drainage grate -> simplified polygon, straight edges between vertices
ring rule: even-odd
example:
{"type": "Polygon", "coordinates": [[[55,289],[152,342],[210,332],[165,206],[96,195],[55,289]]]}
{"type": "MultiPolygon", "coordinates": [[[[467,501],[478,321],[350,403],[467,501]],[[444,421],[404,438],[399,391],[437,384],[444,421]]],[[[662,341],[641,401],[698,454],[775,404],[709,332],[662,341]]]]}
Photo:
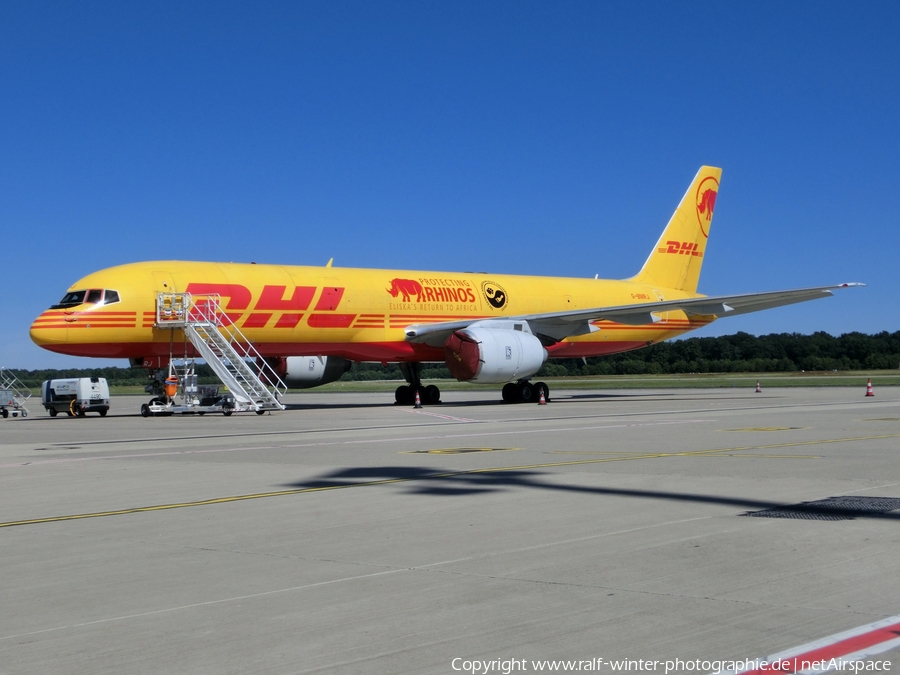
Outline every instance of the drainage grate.
{"type": "Polygon", "coordinates": [[[900,509],[900,498],[851,496],[843,496],[791,505],[776,507],[759,511],[747,512],[739,515],[753,517],[778,518],[834,521],[851,519],[862,516],[880,514],[900,509]]]}

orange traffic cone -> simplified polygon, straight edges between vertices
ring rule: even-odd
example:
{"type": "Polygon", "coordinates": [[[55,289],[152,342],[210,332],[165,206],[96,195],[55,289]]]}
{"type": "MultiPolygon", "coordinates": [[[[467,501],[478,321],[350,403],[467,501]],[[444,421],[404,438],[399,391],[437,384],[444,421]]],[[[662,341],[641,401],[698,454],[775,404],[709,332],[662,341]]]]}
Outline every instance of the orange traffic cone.
{"type": "Polygon", "coordinates": [[[869,397],[870,396],[874,396],[871,380],[870,377],[867,381],[867,385],[866,392],[865,396],[869,397]]]}
{"type": "Polygon", "coordinates": [[[538,403],[540,405],[546,405],[547,403],[544,391],[544,390],[543,386],[540,390],[540,395],[538,403]]]}
{"type": "Polygon", "coordinates": [[[418,388],[416,388],[415,395],[415,399],[414,408],[418,409],[423,407],[422,406],[420,395],[418,388]]]}
{"type": "Polygon", "coordinates": [[[762,393],[762,392],[759,380],[757,383],[755,393],[762,393]]]}

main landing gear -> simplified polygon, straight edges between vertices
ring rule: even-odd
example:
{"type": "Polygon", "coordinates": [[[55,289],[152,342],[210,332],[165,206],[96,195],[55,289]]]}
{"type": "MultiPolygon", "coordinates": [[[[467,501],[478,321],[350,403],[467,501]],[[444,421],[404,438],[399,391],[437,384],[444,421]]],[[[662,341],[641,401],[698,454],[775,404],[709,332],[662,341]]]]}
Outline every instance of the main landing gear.
{"type": "MultiPolygon", "coordinates": [[[[399,386],[395,392],[395,401],[397,405],[414,405],[417,391],[422,405],[433,405],[441,403],[441,396],[440,389],[434,385],[423,385],[420,378],[421,363],[400,363],[399,367],[408,384],[399,386]]],[[[541,399],[542,393],[545,402],[550,401],[550,393],[548,385],[544,382],[532,383],[525,379],[515,382],[507,383],[502,390],[503,401],[507,403],[538,403],[541,399]]]]}
{"type": "Polygon", "coordinates": [[[502,390],[502,397],[504,402],[509,403],[517,403],[540,402],[542,392],[545,401],[549,401],[549,388],[547,384],[543,382],[538,382],[533,384],[526,380],[520,380],[514,383],[507,383],[502,390]]]}
{"type": "Polygon", "coordinates": [[[420,402],[425,405],[433,405],[441,403],[440,389],[434,385],[422,385],[420,378],[421,368],[421,363],[400,363],[399,366],[402,373],[409,384],[399,386],[395,392],[395,402],[399,405],[414,405],[417,390],[419,394],[420,402]]]}
{"type": "Polygon", "coordinates": [[[414,405],[416,392],[418,391],[421,403],[424,405],[432,405],[441,403],[439,387],[432,385],[423,386],[421,383],[417,385],[402,385],[397,388],[395,392],[395,403],[402,405],[414,405]]]}

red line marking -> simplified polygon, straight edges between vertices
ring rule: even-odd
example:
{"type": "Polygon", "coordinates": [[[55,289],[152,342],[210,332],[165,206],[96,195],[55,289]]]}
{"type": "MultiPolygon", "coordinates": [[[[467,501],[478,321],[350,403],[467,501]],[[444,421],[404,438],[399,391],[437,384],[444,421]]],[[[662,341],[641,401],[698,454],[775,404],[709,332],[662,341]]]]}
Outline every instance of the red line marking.
{"type": "Polygon", "coordinates": [[[791,674],[806,670],[827,670],[824,666],[815,668],[809,664],[813,662],[826,662],[859,652],[884,643],[894,641],[900,638],[900,617],[892,617],[886,620],[893,622],[886,625],[877,626],[860,634],[845,636],[853,630],[831,636],[822,640],[782,652],[765,659],[769,665],[765,668],[739,671],[741,675],[770,675],[774,672],[791,674]],[[803,649],[807,651],[796,652],[803,649]]]}

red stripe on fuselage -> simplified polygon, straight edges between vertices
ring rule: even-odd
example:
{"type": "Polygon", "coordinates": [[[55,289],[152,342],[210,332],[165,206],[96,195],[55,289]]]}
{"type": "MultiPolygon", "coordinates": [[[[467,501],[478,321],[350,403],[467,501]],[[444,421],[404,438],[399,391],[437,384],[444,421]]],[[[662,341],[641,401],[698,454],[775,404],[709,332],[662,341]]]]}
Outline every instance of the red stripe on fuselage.
{"type": "MultiPolygon", "coordinates": [[[[404,342],[376,342],[355,343],[303,342],[276,342],[254,343],[260,354],[267,357],[307,355],[338,356],[357,361],[422,361],[443,362],[445,358],[443,348],[404,342]]],[[[80,344],[70,342],[65,344],[46,344],[41,346],[51,351],[71,355],[104,358],[136,358],[148,356],[169,356],[169,342],[102,343],[80,344]]],[[[600,342],[561,343],[547,348],[552,357],[572,357],[608,355],[633,350],[646,346],[646,341],[611,341],[600,342]]]]}

